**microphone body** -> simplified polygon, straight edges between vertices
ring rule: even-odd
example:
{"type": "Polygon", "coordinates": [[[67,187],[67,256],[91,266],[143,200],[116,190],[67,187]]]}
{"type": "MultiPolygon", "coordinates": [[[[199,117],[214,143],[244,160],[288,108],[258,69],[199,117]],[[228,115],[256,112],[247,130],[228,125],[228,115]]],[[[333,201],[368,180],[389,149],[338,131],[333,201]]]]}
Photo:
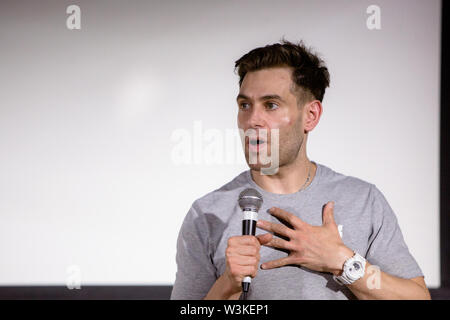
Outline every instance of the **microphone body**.
{"type": "Polygon", "coordinates": [[[254,211],[244,211],[244,216],[242,222],[242,235],[255,235],[256,229],[256,224],[258,220],[258,213],[254,211]]]}
{"type": "MultiPolygon", "coordinates": [[[[249,210],[245,210],[243,211],[244,215],[242,222],[242,234],[245,235],[253,235],[254,237],[256,230],[256,226],[258,219],[258,213],[254,211],[249,210]]],[[[245,276],[242,283],[243,291],[247,293],[251,282],[251,277],[249,276],[245,276]]]]}
{"type": "MultiPolygon", "coordinates": [[[[248,188],[240,193],[238,202],[243,212],[242,227],[242,235],[255,235],[256,228],[256,224],[258,220],[258,212],[262,205],[263,201],[262,197],[260,193],[254,189],[248,188]]],[[[251,281],[251,276],[246,276],[243,280],[242,285],[243,291],[245,296],[249,289],[251,281]]]]}

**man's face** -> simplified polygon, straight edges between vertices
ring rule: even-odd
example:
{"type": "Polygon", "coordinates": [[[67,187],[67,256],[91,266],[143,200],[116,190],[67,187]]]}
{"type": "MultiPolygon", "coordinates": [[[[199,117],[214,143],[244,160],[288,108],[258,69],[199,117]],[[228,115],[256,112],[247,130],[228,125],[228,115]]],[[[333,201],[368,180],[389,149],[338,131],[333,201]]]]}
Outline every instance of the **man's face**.
{"type": "Polygon", "coordinates": [[[253,145],[254,141],[246,136],[245,147],[245,154],[246,160],[251,169],[259,171],[262,167],[265,168],[271,165],[262,164],[259,160],[259,155],[262,151],[270,157],[271,155],[271,130],[275,129],[279,129],[279,167],[293,162],[297,157],[304,138],[302,119],[302,109],[297,104],[297,97],[292,90],[293,84],[291,77],[292,73],[292,69],[287,67],[274,67],[251,72],[247,73],[243,80],[237,100],[239,109],[238,116],[238,127],[246,132],[249,129],[263,129],[267,130],[267,141],[259,145],[253,145]],[[249,154],[258,155],[258,162],[254,164],[249,163],[249,154]]]}

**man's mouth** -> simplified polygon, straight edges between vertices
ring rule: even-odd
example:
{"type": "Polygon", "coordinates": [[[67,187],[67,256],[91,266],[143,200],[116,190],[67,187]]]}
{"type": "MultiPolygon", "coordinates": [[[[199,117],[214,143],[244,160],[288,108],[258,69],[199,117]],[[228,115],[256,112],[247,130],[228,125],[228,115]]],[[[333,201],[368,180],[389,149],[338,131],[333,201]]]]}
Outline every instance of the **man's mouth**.
{"type": "Polygon", "coordinates": [[[265,143],[265,141],[260,139],[252,139],[254,140],[250,140],[250,144],[253,145],[257,145],[265,143]]]}
{"type": "Polygon", "coordinates": [[[255,139],[250,139],[249,142],[249,150],[252,152],[257,152],[259,151],[266,146],[266,141],[261,139],[257,139],[257,138],[255,139]]]}

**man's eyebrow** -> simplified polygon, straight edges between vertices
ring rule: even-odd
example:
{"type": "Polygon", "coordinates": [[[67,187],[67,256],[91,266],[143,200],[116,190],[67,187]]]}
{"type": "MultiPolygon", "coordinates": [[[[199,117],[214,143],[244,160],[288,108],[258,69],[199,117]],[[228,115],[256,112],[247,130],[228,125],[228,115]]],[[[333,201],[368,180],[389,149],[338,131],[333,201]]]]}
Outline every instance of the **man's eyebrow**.
{"type": "Polygon", "coordinates": [[[249,100],[249,97],[245,96],[247,95],[242,94],[238,94],[237,98],[235,99],[237,100],[242,99],[249,100]]]}
{"type": "Polygon", "coordinates": [[[270,94],[272,95],[266,95],[260,98],[262,100],[279,100],[283,102],[284,102],[284,99],[281,98],[281,96],[274,94],[270,94]]]}
{"type": "MultiPolygon", "coordinates": [[[[285,102],[284,99],[280,98],[282,97],[276,94],[269,94],[271,95],[266,95],[259,98],[261,100],[279,100],[283,102],[285,102]]],[[[250,98],[243,94],[238,94],[237,98],[235,99],[237,100],[241,99],[250,100],[250,98]]]]}

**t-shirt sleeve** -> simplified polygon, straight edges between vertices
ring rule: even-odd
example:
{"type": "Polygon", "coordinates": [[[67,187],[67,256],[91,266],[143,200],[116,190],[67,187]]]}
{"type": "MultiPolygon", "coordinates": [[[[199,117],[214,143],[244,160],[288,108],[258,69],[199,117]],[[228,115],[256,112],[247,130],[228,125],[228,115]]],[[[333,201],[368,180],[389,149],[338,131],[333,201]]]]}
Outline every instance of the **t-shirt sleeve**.
{"type": "Polygon", "coordinates": [[[177,245],[176,261],[177,265],[176,279],[171,294],[171,299],[176,300],[184,299],[189,300],[193,299],[198,300],[203,299],[216,281],[216,269],[211,259],[209,244],[208,226],[203,215],[199,214],[195,208],[195,203],[193,204],[185,218],[178,236],[177,245]]]}
{"type": "Polygon", "coordinates": [[[366,257],[370,264],[377,266],[384,272],[397,277],[408,279],[423,276],[421,269],[414,258],[411,254],[405,242],[395,214],[382,193],[378,189],[375,185],[372,185],[370,192],[370,203],[372,211],[372,216],[373,226],[372,233],[369,239],[369,247],[366,257]]]}

